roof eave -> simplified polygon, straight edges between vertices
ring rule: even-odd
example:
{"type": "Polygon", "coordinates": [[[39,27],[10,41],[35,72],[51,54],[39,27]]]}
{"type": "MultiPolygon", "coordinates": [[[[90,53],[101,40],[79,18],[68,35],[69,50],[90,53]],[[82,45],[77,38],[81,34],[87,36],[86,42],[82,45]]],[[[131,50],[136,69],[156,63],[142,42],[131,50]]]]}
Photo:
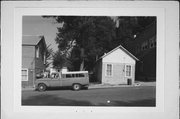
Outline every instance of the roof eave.
{"type": "Polygon", "coordinates": [[[100,57],[97,61],[105,57],[110,54],[114,51],[118,49],[119,48],[120,48],[125,52],[131,57],[137,61],[139,61],[139,59],[137,58],[127,50],[121,45],[118,46],[112,50],[110,51],[106,54],[100,57]]]}

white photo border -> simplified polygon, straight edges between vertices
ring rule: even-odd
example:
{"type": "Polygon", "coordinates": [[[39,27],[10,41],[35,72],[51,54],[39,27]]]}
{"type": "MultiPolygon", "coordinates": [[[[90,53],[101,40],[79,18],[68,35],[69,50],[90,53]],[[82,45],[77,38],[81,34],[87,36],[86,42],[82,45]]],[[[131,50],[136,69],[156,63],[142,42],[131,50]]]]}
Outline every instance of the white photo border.
{"type": "MultiPolygon", "coordinates": [[[[15,66],[14,73],[14,78],[18,78],[17,79],[21,78],[19,74],[21,74],[19,72],[21,68],[21,59],[19,58],[22,58],[21,52],[21,48],[22,40],[18,40],[22,38],[22,17],[25,16],[51,16],[60,15],[64,16],[65,15],[70,16],[74,15],[75,16],[87,16],[135,16],[154,16],[157,18],[157,80],[156,83],[157,83],[156,90],[156,107],[149,107],[145,110],[144,107],[111,107],[111,111],[113,112],[118,109],[121,112],[131,111],[136,112],[136,111],[140,112],[140,111],[144,112],[145,111],[149,112],[154,111],[160,111],[159,108],[163,109],[164,97],[164,91],[163,93],[164,85],[163,87],[164,81],[159,79],[164,79],[163,75],[159,74],[163,74],[164,64],[162,57],[166,57],[164,55],[164,50],[160,50],[165,48],[164,45],[164,41],[162,40],[164,35],[164,27],[163,29],[164,23],[164,13],[164,9],[160,8],[107,8],[57,8],[16,8],[15,11],[15,18],[14,22],[15,26],[14,50],[14,57],[18,57],[14,61],[15,66]],[[161,61],[158,60],[159,59],[161,59],[161,61]]],[[[16,82],[14,82],[14,94],[18,94],[13,97],[15,97],[14,104],[17,104],[14,110],[18,111],[18,107],[20,108],[19,109],[24,111],[27,110],[31,111],[35,111],[38,106],[21,106],[21,86],[21,82],[16,80],[16,82]]],[[[69,111],[73,108],[68,106],[66,107],[62,106],[64,107],[58,106],[60,107],[48,106],[43,106],[40,111],[49,109],[53,112],[61,110],[61,108],[64,112],[66,108],[68,112],[69,111]]],[[[87,107],[82,107],[77,110],[87,110],[91,111],[96,112],[106,112],[108,107],[94,107],[93,111],[91,106],[90,110],[89,110],[89,106],[87,107]]]]}
{"type": "Polygon", "coordinates": [[[178,38],[177,32],[176,25],[179,25],[176,19],[178,14],[178,7],[177,2],[109,2],[8,2],[4,2],[1,10],[8,10],[1,15],[5,17],[2,20],[2,57],[8,53],[7,59],[8,59],[12,62],[7,64],[7,61],[2,58],[2,66],[8,66],[4,69],[2,69],[2,78],[8,78],[8,80],[2,80],[2,117],[17,117],[24,118],[22,117],[31,118],[40,118],[43,114],[43,118],[57,118],[61,115],[66,117],[70,113],[72,117],[78,115],[81,117],[85,117],[88,115],[91,117],[106,118],[111,117],[112,113],[115,118],[125,118],[129,119],[133,118],[144,118],[142,119],[158,118],[160,117],[169,119],[170,116],[176,116],[175,114],[178,109],[174,103],[178,104],[178,100],[173,99],[178,95],[178,84],[178,80],[174,80],[178,78],[178,67],[172,63],[169,66],[169,61],[177,63],[178,46],[179,42],[177,42],[178,38]],[[40,16],[44,15],[60,15],[103,16],[156,16],[157,20],[157,57],[156,64],[157,62],[156,79],[156,107],[97,107],[87,106],[83,107],[71,106],[21,106],[21,80],[17,80],[21,78],[21,58],[22,53],[21,49],[22,39],[22,16],[40,16]],[[173,66],[177,71],[173,72],[166,69],[173,66]],[[6,84],[10,84],[10,91],[3,85],[8,85],[6,84]],[[11,76],[7,76],[7,71],[10,71],[11,76]],[[9,16],[7,15],[12,15],[7,23],[6,19],[10,17],[9,16]],[[7,29],[11,32],[9,32],[5,29],[5,25],[8,25],[7,29]],[[172,42],[170,42],[170,38],[176,39],[172,42]],[[168,25],[173,18],[174,22],[168,25]],[[169,51],[175,52],[175,54],[169,53],[169,51]],[[173,80],[168,80],[170,77],[175,79],[173,80]],[[12,114],[13,115],[8,115],[8,111],[12,114]],[[172,100],[169,96],[174,97],[172,100]],[[170,14],[172,18],[168,17],[170,14]],[[170,93],[171,91],[176,91],[172,93],[170,93]],[[169,30],[175,31],[174,33],[169,30]],[[170,115],[170,111],[173,111],[170,115]],[[8,69],[10,67],[13,69],[8,69]],[[170,54],[171,60],[169,57],[170,54]],[[170,74],[174,74],[173,76],[170,74]],[[11,13],[7,14],[4,13],[11,13]],[[11,35],[7,34],[10,33],[11,35]]]}

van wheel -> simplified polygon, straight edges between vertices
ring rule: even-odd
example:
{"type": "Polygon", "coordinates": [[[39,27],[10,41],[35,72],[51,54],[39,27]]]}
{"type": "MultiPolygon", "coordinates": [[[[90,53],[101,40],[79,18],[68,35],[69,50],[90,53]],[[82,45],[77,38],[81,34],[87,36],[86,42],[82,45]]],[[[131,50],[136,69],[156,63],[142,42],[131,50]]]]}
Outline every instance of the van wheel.
{"type": "Polygon", "coordinates": [[[73,90],[77,91],[81,89],[81,85],[79,84],[73,84],[73,90]]]}
{"type": "Polygon", "coordinates": [[[39,84],[38,86],[38,90],[41,91],[45,91],[46,89],[46,85],[44,84],[39,84]]]}

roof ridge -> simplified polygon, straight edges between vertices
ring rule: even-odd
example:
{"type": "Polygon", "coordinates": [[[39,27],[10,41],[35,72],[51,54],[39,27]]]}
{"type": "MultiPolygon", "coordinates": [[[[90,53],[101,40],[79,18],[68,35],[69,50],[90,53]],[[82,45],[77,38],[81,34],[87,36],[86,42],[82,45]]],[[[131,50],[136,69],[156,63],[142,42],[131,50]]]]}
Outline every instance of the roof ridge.
{"type": "Polygon", "coordinates": [[[44,36],[43,35],[39,36],[31,35],[23,35],[22,40],[22,45],[37,45],[43,38],[44,40],[44,36]]]}
{"type": "Polygon", "coordinates": [[[120,45],[116,47],[104,55],[100,57],[97,61],[100,59],[101,59],[112,53],[114,51],[118,49],[119,48],[120,48],[126,52],[133,58],[138,61],[139,61],[139,59],[131,53],[121,45],[120,45]]]}

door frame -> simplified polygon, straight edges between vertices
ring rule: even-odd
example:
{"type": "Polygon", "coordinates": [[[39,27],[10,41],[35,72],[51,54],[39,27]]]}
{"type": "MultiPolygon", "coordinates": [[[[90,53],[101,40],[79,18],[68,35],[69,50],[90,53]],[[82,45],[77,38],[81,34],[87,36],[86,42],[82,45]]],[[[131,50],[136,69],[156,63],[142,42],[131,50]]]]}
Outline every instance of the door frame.
{"type": "Polygon", "coordinates": [[[131,64],[125,64],[124,67],[125,65],[124,71],[125,75],[124,73],[126,79],[127,78],[132,78],[133,76],[132,77],[133,71],[133,67],[132,69],[133,65],[131,64]],[[131,68],[130,72],[130,76],[128,76],[126,75],[127,67],[128,66],[132,67],[131,68]]]}

